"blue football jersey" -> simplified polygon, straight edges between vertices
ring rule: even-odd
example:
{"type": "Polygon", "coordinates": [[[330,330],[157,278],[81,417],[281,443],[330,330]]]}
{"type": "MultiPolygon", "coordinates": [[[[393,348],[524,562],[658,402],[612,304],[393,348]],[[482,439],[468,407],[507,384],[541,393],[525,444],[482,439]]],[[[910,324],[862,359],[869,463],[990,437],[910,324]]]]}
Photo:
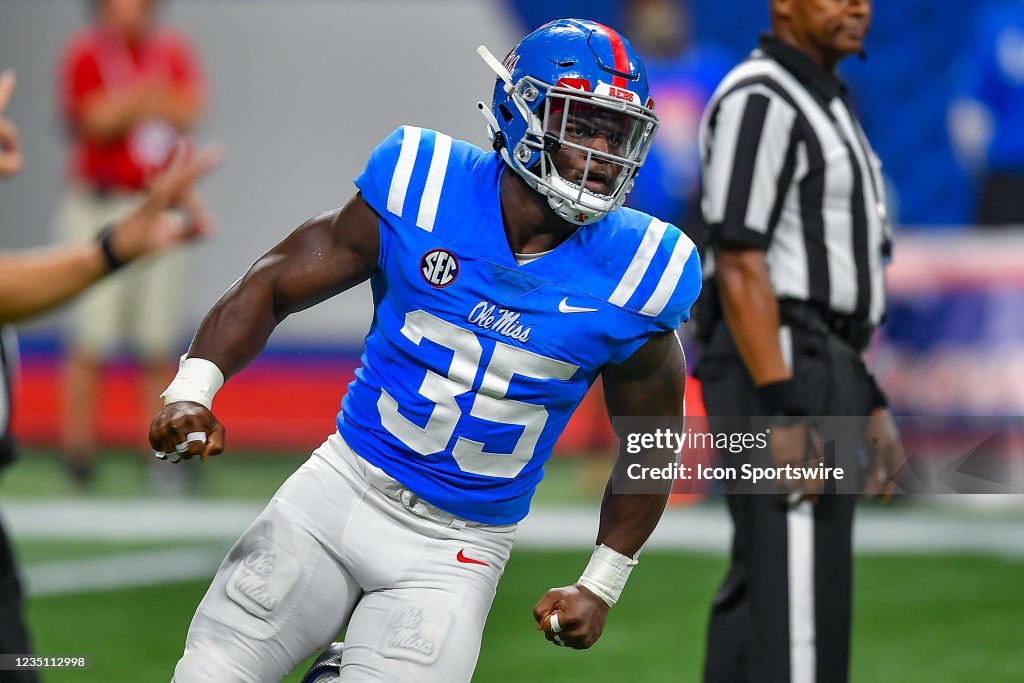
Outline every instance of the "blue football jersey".
{"type": "Polygon", "coordinates": [[[404,125],[376,147],[356,184],[365,200],[380,216],[379,268],[371,280],[375,310],[359,368],[342,403],[337,427],[353,450],[435,506],[466,519],[497,525],[521,521],[557,438],[603,365],[625,361],[654,334],[679,328],[701,288],[701,266],[693,243],[677,228],[626,207],[576,231],[553,251],[519,266],[504,234],[498,184],[506,166],[497,155],[431,130],[404,125]]]}

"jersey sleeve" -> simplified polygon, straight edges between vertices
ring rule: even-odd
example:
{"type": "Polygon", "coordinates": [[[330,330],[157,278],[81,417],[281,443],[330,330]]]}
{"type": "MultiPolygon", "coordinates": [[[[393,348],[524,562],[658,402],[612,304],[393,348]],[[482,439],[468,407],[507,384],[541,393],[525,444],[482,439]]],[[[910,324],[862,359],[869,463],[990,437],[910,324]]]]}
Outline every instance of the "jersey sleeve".
{"type": "Polygon", "coordinates": [[[700,294],[702,286],[702,268],[698,251],[691,239],[676,227],[655,221],[644,239],[663,231],[654,249],[645,249],[642,243],[612,298],[619,294],[619,305],[635,314],[633,326],[614,333],[609,362],[614,364],[625,361],[652,337],[659,333],[675,331],[690,318],[690,309],[700,294]],[[631,270],[638,275],[635,284],[630,285],[631,270]],[[644,258],[648,261],[642,273],[636,264],[643,264],[644,258]],[[628,291],[620,293],[624,284],[628,291]]]}
{"type": "Polygon", "coordinates": [[[723,241],[748,247],[767,249],[778,220],[781,201],[788,189],[786,162],[792,148],[797,116],[792,106],[763,85],[753,84],[728,92],[714,104],[700,131],[702,160],[701,208],[713,242],[723,241]]]}
{"type": "Polygon", "coordinates": [[[388,201],[389,190],[406,136],[405,131],[406,126],[402,126],[394,131],[374,148],[364,169],[355,181],[355,185],[361,193],[365,201],[380,215],[388,213],[388,201]]]}
{"type": "Polygon", "coordinates": [[[436,224],[450,164],[459,164],[463,154],[453,152],[453,141],[450,136],[431,130],[406,125],[397,129],[375,148],[363,172],[354,182],[366,200],[383,218],[393,216],[422,230],[432,232],[436,224]]]}
{"type": "Polygon", "coordinates": [[[421,230],[436,235],[435,226],[445,223],[445,212],[451,213],[451,201],[447,206],[442,204],[442,196],[459,195],[458,191],[452,192],[451,179],[450,166],[457,166],[463,162],[465,142],[455,146],[451,137],[436,131],[406,125],[398,128],[380,143],[372,152],[365,168],[355,182],[364,199],[381,217],[381,261],[389,253],[391,240],[401,240],[407,230],[421,230]]]}

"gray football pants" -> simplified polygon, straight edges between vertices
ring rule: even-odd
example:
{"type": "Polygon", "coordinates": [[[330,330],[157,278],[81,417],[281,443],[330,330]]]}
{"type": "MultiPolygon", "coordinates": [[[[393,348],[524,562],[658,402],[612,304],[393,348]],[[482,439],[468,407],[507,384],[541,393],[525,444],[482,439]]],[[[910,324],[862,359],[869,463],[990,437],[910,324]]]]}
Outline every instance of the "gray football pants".
{"type": "Polygon", "coordinates": [[[175,669],[173,683],[277,683],[300,663],[347,628],[341,678],[345,682],[457,683],[470,680],[477,660],[485,620],[512,547],[516,525],[490,526],[460,520],[429,504],[362,459],[335,433],[285,482],[262,513],[229,552],[191,623],[184,652],[175,669]]]}

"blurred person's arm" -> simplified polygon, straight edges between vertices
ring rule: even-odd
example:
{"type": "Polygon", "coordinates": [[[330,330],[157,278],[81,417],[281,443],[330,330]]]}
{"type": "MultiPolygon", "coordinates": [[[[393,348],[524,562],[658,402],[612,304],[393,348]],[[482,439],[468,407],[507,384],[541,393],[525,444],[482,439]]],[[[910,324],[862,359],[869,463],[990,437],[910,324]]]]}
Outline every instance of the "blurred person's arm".
{"type": "Polygon", "coordinates": [[[87,136],[98,141],[109,141],[124,135],[138,124],[154,119],[161,119],[182,132],[193,127],[203,112],[204,100],[200,91],[193,86],[172,84],[153,84],[111,93],[99,91],[86,97],[81,106],[78,122],[79,130],[87,136]]]}
{"type": "Polygon", "coordinates": [[[63,245],[16,253],[0,253],[0,322],[13,322],[51,309],[67,301],[115,269],[117,265],[203,237],[211,232],[209,219],[194,193],[194,184],[219,163],[220,151],[207,149],[188,158],[179,158],[167,172],[156,181],[141,205],[128,216],[112,227],[103,245],[100,241],[77,245],[63,245]],[[188,220],[183,223],[181,217],[166,211],[179,205],[188,212],[188,220]]]}
{"type": "Polygon", "coordinates": [[[741,358],[755,384],[759,387],[789,380],[792,374],[783,357],[779,336],[780,322],[779,305],[770,282],[764,254],[760,249],[719,245],[715,250],[716,276],[724,316],[741,358]]]}
{"type": "Polygon", "coordinates": [[[204,99],[200,89],[194,86],[173,84],[152,89],[145,104],[145,109],[148,115],[144,118],[160,118],[182,132],[193,128],[204,111],[204,99]]]}
{"type": "Polygon", "coordinates": [[[73,45],[62,59],[60,86],[65,118],[74,131],[98,142],[110,141],[124,134],[141,120],[147,91],[142,87],[110,91],[105,88],[99,66],[92,55],[82,45],[73,45]]]}
{"type": "MultiPolygon", "coordinates": [[[[533,609],[538,629],[544,630],[548,640],[577,649],[589,649],[601,636],[609,609],[616,601],[636,557],[662,517],[673,483],[671,479],[653,480],[646,484],[651,490],[643,492],[620,492],[630,482],[629,469],[633,464],[661,468],[676,462],[675,449],[649,450],[631,456],[626,450],[627,434],[619,432],[620,450],[602,500],[595,555],[580,581],[573,585],[549,590],[533,609]],[[551,614],[558,614],[558,632],[552,631],[551,614]],[[589,578],[592,573],[597,577],[609,577],[611,585],[589,578]]],[[[608,416],[642,416],[660,419],[642,423],[645,430],[665,429],[675,434],[682,433],[686,374],[684,353],[675,332],[664,332],[653,337],[625,362],[603,368],[602,379],[608,416]]]]}
{"type": "Polygon", "coordinates": [[[202,75],[186,44],[182,43],[171,53],[170,78],[141,83],[127,88],[105,89],[99,68],[92,56],[81,52],[73,52],[67,56],[64,67],[65,91],[67,116],[80,133],[98,142],[111,141],[126,134],[137,125],[151,119],[162,119],[183,133],[192,128],[204,111],[205,101],[202,75]]]}
{"type": "MultiPolygon", "coordinates": [[[[784,390],[792,375],[784,359],[779,338],[780,316],[778,303],[770,280],[764,253],[769,246],[778,217],[772,211],[785,189],[751,183],[759,164],[781,168],[794,140],[792,127],[797,118],[794,114],[787,125],[768,126],[768,111],[788,107],[782,100],[771,101],[764,93],[741,86],[723,96],[715,105],[713,117],[733,124],[713,127],[709,124],[712,112],[706,112],[700,132],[702,182],[701,208],[715,244],[715,276],[725,322],[732,334],[740,356],[756,386],[784,390]]],[[[768,405],[766,409],[786,413],[791,406],[768,405]]]]}
{"type": "Polygon", "coordinates": [[[169,54],[169,80],[155,85],[147,102],[152,116],[163,120],[183,132],[195,126],[206,109],[206,87],[205,78],[194,48],[184,36],[174,34],[168,37],[174,47],[169,54]]]}
{"type": "Polygon", "coordinates": [[[151,97],[147,88],[140,87],[115,92],[97,91],[85,97],[78,110],[77,121],[77,129],[85,136],[98,142],[109,142],[124,135],[135,126],[149,117],[147,102],[151,97]]]}
{"type": "MultiPolygon", "coordinates": [[[[112,228],[103,240],[81,245],[59,246],[18,253],[0,253],[0,322],[11,322],[46,311],[65,302],[121,264],[205,235],[209,233],[209,217],[194,190],[194,185],[220,162],[220,150],[208,149],[191,155],[188,143],[179,143],[168,171],[156,179],[140,206],[112,228]],[[183,226],[179,217],[167,215],[166,210],[181,206],[189,215],[189,221],[183,226]]],[[[14,72],[6,69],[0,76],[0,177],[14,176],[21,167],[21,153],[16,127],[3,115],[16,83],[14,72]]]]}
{"type": "Polygon", "coordinates": [[[864,445],[867,451],[866,481],[863,493],[869,498],[877,498],[885,502],[898,491],[900,474],[907,460],[896,423],[889,409],[887,398],[872,375],[871,378],[873,395],[871,403],[873,407],[869,414],[865,432],[864,445]]]}
{"type": "Polygon", "coordinates": [[[205,89],[205,79],[194,49],[190,43],[184,36],[174,35],[169,67],[170,78],[168,82],[157,84],[150,93],[151,97],[147,103],[152,117],[163,119],[181,131],[186,131],[194,127],[204,112],[206,104],[205,89]]]}

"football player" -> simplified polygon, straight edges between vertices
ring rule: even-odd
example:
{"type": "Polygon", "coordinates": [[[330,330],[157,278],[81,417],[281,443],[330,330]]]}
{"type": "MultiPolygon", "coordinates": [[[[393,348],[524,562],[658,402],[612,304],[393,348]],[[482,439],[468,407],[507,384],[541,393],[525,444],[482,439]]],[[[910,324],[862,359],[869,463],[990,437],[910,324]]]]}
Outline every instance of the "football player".
{"type": "MultiPolygon", "coordinates": [[[[369,279],[376,309],[360,367],[343,400],[336,430],[288,480],[229,553],[196,613],[173,677],[178,682],[276,681],[346,627],[339,677],[342,681],[469,682],[477,659],[484,623],[516,534],[553,445],[591,383],[601,374],[610,416],[654,416],[659,426],[681,430],[685,366],[676,332],[701,289],[700,263],[692,242],[672,225],[622,206],[657,128],[643,65],[625,37],[595,22],[568,19],[551,22],[529,34],[500,63],[482,47],[479,53],[498,75],[490,108],[481,103],[493,152],[434,131],[403,125],[377,147],[355,183],[359,192],[342,208],[314,217],[256,262],[206,315],[151,427],[150,441],[160,458],[205,460],[224,451],[225,431],[210,409],[221,383],[254,359],[282,319],[369,279]]],[[[608,484],[593,557],[576,584],[547,591],[533,610],[539,628],[552,643],[584,650],[594,644],[667,500],[668,488],[631,495],[616,494],[608,484]]]]}

